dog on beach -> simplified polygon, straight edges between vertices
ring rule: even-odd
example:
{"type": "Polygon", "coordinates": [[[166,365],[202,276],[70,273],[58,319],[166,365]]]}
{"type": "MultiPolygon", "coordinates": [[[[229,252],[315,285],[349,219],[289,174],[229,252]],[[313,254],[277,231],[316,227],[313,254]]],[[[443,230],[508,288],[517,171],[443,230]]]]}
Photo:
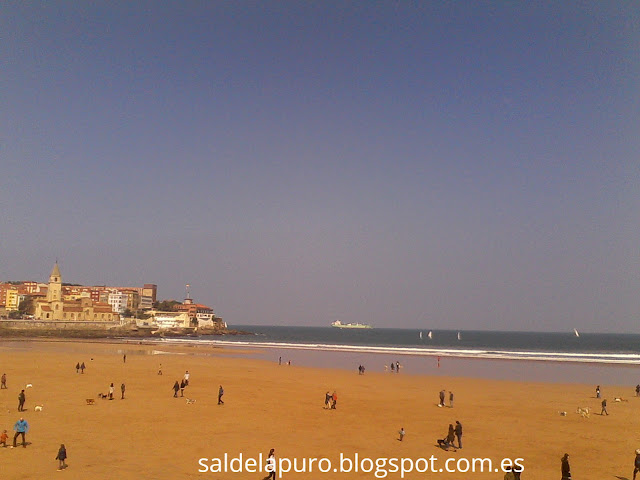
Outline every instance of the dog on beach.
{"type": "Polygon", "coordinates": [[[621,397],[615,397],[614,400],[616,402],[628,402],[628,400],[621,397]]]}
{"type": "Polygon", "coordinates": [[[86,404],[89,405],[94,405],[95,403],[95,399],[89,398],[87,399],[86,400],[86,404]]]}
{"type": "Polygon", "coordinates": [[[25,389],[30,388],[34,387],[33,386],[33,385],[29,383],[30,384],[26,384],[25,389]]]}
{"type": "Polygon", "coordinates": [[[186,398],[186,403],[188,404],[192,404],[196,402],[196,400],[194,399],[186,398]]]}
{"type": "Polygon", "coordinates": [[[589,407],[578,407],[576,413],[580,414],[583,418],[589,418],[590,415],[590,411],[589,407]]]}
{"type": "Polygon", "coordinates": [[[102,399],[106,399],[108,398],[108,394],[98,393],[97,396],[102,399]]]}
{"type": "Polygon", "coordinates": [[[34,411],[42,411],[43,409],[43,405],[37,405],[34,407],[34,411]]]}

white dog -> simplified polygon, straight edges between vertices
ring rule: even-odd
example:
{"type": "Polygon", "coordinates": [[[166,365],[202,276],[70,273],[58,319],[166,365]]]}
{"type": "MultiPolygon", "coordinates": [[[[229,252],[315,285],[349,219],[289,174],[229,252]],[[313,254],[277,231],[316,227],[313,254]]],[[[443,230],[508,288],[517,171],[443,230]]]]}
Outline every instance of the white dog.
{"type": "Polygon", "coordinates": [[[28,388],[32,388],[33,386],[33,385],[29,383],[29,385],[28,383],[25,387],[26,389],[28,388]]]}
{"type": "Polygon", "coordinates": [[[43,409],[43,405],[36,405],[34,408],[35,411],[42,411],[43,409]]]}
{"type": "Polygon", "coordinates": [[[188,404],[192,404],[196,402],[196,400],[194,399],[186,398],[186,403],[188,404]]]}
{"type": "Polygon", "coordinates": [[[589,418],[590,415],[590,411],[589,407],[578,407],[576,413],[580,414],[583,418],[589,418]]]}

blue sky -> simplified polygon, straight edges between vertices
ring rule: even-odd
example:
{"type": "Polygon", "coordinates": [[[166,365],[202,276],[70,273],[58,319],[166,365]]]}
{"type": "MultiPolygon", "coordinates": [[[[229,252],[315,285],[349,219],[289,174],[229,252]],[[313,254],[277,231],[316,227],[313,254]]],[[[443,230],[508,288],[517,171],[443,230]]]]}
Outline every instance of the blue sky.
{"type": "Polygon", "coordinates": [[[187,282],[196,300],[208,304],[231,324],[326,325],[337,318],[388,327],[533,330],[640,331],[640,187],[640,7],[637,2],[158,2],[3,3],[0,11],[1,59],[0,160],[0,279],[46,279],[57,257],[66,281],[88,284],[138,285],[157,282],[161,298],[182,298],[187,282]]]}

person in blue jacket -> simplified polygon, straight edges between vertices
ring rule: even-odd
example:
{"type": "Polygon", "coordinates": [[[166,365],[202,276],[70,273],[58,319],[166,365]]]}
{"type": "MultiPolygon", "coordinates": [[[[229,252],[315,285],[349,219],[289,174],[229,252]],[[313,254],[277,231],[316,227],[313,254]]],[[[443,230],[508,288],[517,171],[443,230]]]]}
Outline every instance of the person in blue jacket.
{"type": "Polygon", "coordinates": [[[17,439],[20,434],[22,437],[22,446],[26,449],[26,443],[25,434],[29,431],[29,426],[26,420],[21,417],[14,425],[15,434],[13,440],[13,447],[15,448],[17,445],[17,439]]]}

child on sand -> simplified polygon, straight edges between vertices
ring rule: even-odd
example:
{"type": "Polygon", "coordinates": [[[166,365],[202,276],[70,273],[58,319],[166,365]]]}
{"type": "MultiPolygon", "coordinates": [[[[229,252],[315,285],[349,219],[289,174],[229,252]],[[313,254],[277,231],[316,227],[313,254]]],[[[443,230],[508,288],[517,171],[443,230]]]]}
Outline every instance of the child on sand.
{"type": "Polygon", "coordinates": [[[67,467],[65,460],[67,457],[66,449],[64,444],[61,444],[58,453],[55,460],[59,460],[59,464],[58,471],[60,471],[65,468],[67,467]]]}
{"type": "Polygon", "coordinates": [[[405,435],[405,431],[403,427],[402,426],[399,432],[399,438],[398,440],[402,442],[405,435]]]}
{"type": "Polygon", "coordinates": [[[3,430],[2,434],[0,434],[0,444],[1,446],[6,448],[7,445],[6,444],[8,438],[7,429],[3,430]]]}

